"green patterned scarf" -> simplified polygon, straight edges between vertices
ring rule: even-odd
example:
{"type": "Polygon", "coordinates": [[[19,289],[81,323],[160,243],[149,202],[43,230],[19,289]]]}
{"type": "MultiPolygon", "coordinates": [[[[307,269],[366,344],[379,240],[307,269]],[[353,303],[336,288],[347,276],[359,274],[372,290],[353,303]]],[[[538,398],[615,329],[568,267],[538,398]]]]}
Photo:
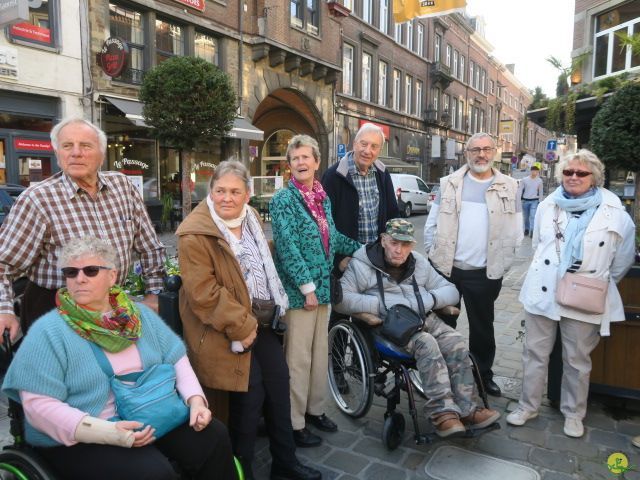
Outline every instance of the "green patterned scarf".
{"type": "Polygon", "coordinates": [[[134,343],[139,339],[141,332],[141,324],[139,318],[140,313],[137,307],[120,287],[112,287],[109,292],[109,302],[113,310],[106,314],[85,308],[74,301],[66,288],[59,289],[56,296],[56,304],[59,313],[73,330],[82,337],[93,342],[107,351],[113,353],[120,352],[134,343]]]}

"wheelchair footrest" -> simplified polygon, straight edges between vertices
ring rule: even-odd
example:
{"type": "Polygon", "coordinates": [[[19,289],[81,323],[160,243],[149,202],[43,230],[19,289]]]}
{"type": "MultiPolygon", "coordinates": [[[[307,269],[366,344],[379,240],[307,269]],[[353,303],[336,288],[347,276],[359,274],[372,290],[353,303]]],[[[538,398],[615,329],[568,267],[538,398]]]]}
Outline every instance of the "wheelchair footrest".
{"type": "Polygon", "coordinates": [[[435,438],[433,435],[425,434],[415,434],[414,438],[416,445],[422,445],[429,444],[433,443],[433,442],[435,438]]]}

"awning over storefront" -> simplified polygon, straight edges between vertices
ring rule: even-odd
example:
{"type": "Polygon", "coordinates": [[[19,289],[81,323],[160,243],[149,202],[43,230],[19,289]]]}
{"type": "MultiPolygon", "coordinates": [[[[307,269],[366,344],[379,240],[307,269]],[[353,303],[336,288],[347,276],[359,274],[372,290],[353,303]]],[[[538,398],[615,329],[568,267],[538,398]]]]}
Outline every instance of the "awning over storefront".
{"type": "Polygon", "coordinates": [[[124,99],[103,95],[102,97],[123,113],[124,113],[126,118],[130,120],[134,125],[142,127],[148,127],[142,115],[143,103],[135,100],[130,100],[124,99]]]}
{"type": "MultiPolygon", "coordinates": [[[[102,98],[107,101],[123,113],[127,119],[137,126],[148,127],[144,120],[142,113],[143,107],[143,103],[135,100],[125,99],[103,95],[102,98]]],[[[232,129],[227,133],[226,137],[262,141],[264,137],[264,132],[254,126],[248,121],[242,118],[235,118],[232,129]]]]}
{"type": "Polygon", "coordinates": [[[227,137],[251,140],[262,141],[264,137],[264,132],[253,125],[248,121],[242,118],[235,118],[234,120],[232,129],[228,132],[227,137]]]}

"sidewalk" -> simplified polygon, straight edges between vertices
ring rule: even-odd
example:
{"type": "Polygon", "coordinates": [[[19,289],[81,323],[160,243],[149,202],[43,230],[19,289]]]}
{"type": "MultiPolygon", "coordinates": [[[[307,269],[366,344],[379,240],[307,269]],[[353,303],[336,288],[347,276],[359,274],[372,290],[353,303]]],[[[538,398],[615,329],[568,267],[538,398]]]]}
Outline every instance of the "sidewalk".
{"type": "MultiPolygon", "coordinates": [[[[332,399],[328,400],[327,414],[339,425],[339,432],[331,434],[320,433],[325,440],[322,446],[310,449],[299,449],[298,454],[303,462],[311,464],[322,470],[324,480],[406,480],[428,479],[457,480],[477,479],[486,480],[512,480],[526,477],[507,477],[497,474],[473,474],[466,477],[430,476],[425,470],[431,458],[443,454],[442,447],[454,447],[483,454],[487,465],[497,463],[495,459],[531,468],[544,480],[640,479],[640,450],[630,445],[631,436],[640,435],[640,402],[595,396],[590,397],[587,416],[584,421],[586,434],[580,439],[572,439],[563,434],[563,416],[545,401],[538,417],[523,427],[506,426],[505,415],[516,407],[521,388],[522,367],[521,362],[522,342],[516,338],[521,327],[523,310],[517,298],[532,252],[528,237],[519,251],[515,265],[504,279],[502,290],[496,304],[495,336],[498,348],[494,368],[497,383],[502,387],[503,396],[499,398],[489,397],[493,407],[501,412],[500,429],[476,438],[441,440],[429,445],[416,446],[413,441],[413,431],[404,393],[399,411],[403,413],[407,425],[401,446],[393,452],[386,451],[381,439],[385,400],[375,396],[372,408],[364,418],[353,420],[339,412],[332,399]],[[610,455],[617,452],[625,454],[632,469],[616,477],[608,471],[607,462],[610,455]]],[[[258,439],[255,465],[256,479],[269,479],[270,456],[267,439],[262,437],[258,439]]],[[[5,409],[0,406],[0,444],[11,442],[5,409]]],[[[171,234],[162,234],[161,239],[167,246],[169,255],[175,255],[175,237],[171,234]]],[[[466,314],[463,308],[457,327],[465,335],[469,335],[466,314]]],[[[420,424],[426,431],[430,428],[419,407],[420,424]]],[[[450,463],[460,467],[469,460],[465,459],[451,459],[450,463]]],[[[267,233],[270,238],[270,224],[265,224],[267,233]]],[[[424,401],[418,397],[418,406],[424,401]]]]}

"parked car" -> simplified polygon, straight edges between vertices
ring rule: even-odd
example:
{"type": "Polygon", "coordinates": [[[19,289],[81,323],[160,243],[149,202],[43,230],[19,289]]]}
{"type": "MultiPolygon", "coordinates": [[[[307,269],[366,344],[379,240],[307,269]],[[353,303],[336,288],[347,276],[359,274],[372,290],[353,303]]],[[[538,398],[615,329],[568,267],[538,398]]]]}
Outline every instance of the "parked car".
{"type": "Polygon", "coordinates": [[[429,194],[430,190],[426,183],[420,178],[414,175],[408,174],[396,174],[392,173],[391,177],[396,195],[400,212],[407,218],[414,212],[428,212],[429,208],[429,194]]]}
{"type": "Polygon", "coordinates": [[[2,224],[11,207],[15,201],[18,196],[27,188],[23,186],[16,184],[0,184],[0,225],[2,224]]]}

